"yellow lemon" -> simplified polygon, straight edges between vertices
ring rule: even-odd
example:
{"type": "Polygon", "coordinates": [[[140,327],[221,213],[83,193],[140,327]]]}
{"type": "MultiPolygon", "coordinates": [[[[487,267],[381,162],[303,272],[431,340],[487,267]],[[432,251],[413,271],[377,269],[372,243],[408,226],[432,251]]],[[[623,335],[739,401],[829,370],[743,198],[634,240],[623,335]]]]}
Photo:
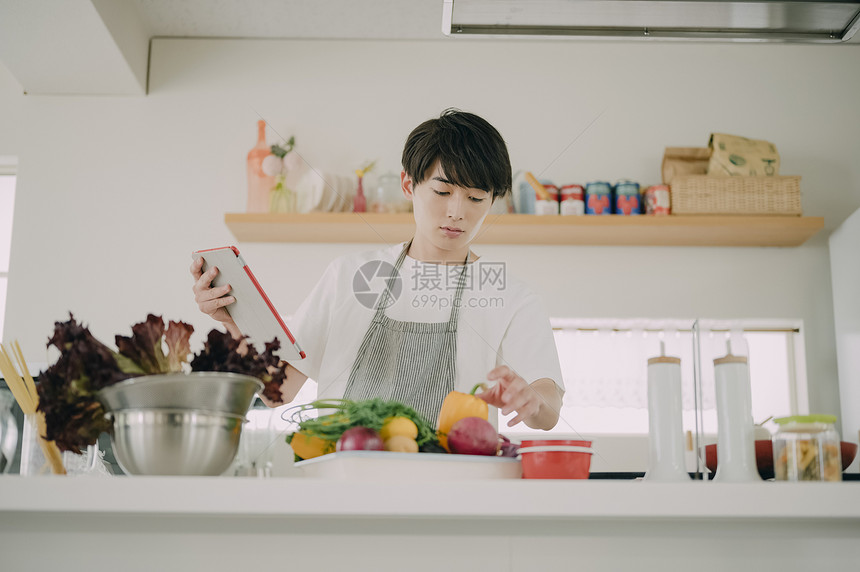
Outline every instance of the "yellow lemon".
{"type": "Polygon", "coordinates": [[[413,453],[417,453],[419,448],[415,440],[402,435],[395,435],[384,441],[384,447],[386,451],[413,453]]]}
{"type": "Polygon", "coordinates": [[[387,418],[380,431],[381,438],[385,441],[394,436],[402,436],[412,440],[416,439],[418,435],[418,429],[415,423],[407,417],[399,416],[387,418]]]}

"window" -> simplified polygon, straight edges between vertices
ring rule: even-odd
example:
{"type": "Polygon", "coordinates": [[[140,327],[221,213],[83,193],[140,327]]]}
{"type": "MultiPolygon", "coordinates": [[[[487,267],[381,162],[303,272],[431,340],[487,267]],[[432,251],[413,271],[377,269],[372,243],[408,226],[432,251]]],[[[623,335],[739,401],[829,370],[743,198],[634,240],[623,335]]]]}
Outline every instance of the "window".
{"type": "MultiPolygon", "coordinates": [[[[551,432],[558,435],[595,437],[614,436],[648,437],[647,359],[660,355],[661,342],[667,355],[681,358],[683,414],[684,430],[697,431],[694,386],[694,320],[593,320],[552,319],[566,393],[559,423],[551,432]]],[[[749,357],[753,418],[758,424],[770,418],[800,413],[805,410],[805,378],[802,374],[802,338],[799,324],[791,321],[740,321],[724,322],[700,320],[696,322],[701,375],[702,429],[706,435],[715,435],[718,431],[713,360],[726,354],[728,342],[735,354],[749,357]]],[[[503,416],[499,414],[499,429],[516,440],[538,432],[522,424],[509,428],[506,422],[515,415],[503,416]]],[[[290,406],[309,402],[316,398],[316,383],[309,381],[292,403],[283,407],[282,412],[288,410],[290,406]]],[[[276,421],[278,432],[289,432],[290,424],[283,418],[276,421]]]]}
{"type": "Polygon", "coordinates": [[[8,276],[11,247],[12,225],[16,179],[11,162],[0,158],[0,342],[2,339],[6,308],[6,296],[8,288],[8,276]]]}
{"type": "MultiPolygon", "coordinates": [[[[553,432],[565,434],[648,434],[647,359],[659,355],[662,342],[666,355],[681,357],[683,413],[683,422],[686,429],[695,431],[696,421],[694,382],[694,346],[693,321],[554,320],[556,342],[562,367],[566,396],[559,423],[553,432]]],[[[726,355],[729,341],[734,355],[746,355],[749,359],[754,422],[760,423],[773,416],[777,417],[797,413],[801,407],[797,400],[799,382],[795,377],[795,354],[800,335],[796,323],[758,324],[747,322],[717,323],[699,321],[698,332],[701,370],[702,428],[707,435],[717,433],[713,359],[726,355]]],[[[500,417],[499,425],[507,433],[528,433],[533,431],[523,425],[506,429],[507,417],[500,417]]]]}

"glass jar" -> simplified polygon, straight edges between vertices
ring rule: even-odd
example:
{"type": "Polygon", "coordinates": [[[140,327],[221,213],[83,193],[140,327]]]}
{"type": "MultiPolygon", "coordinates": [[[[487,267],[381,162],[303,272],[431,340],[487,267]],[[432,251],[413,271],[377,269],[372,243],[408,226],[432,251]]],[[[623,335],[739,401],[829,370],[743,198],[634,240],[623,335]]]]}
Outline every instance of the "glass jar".
{"type": "Polygon", "coordinates": [[[368,187],[368,201],[367,211],[372,212],[391,213],[410,212],[412,204],[409,200],[405,198],[401,190],[400,177],[391,171],[380,176],[376,184],[368,187]]]}
{"type": "Polygon", "coordinates": [[[840,449],[840,439],[835,427],[836,417],[832,415],[808,415],[781,418],[773,420],[780,426],[773,438],[775,480],[794,481],[840,481],[842,471],[840,449]]]}
{"type": "Polygon", "coordinates": [[[0,388],[0,474],[9,473],[11,469],[17,450],[18,436],[19,436],[18,427],[13,411],[12,411],[15,400],[11,392],[5,388],[0,388]]]}

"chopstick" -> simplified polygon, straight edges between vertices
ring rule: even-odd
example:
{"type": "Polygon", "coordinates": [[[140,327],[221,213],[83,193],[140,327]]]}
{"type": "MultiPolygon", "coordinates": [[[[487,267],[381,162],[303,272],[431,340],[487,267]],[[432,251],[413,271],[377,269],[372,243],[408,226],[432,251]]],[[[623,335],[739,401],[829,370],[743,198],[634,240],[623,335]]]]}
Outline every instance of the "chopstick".
{"type": "Polygon", "coordinates": [[[66,474],[62,460],[62,456],[57,446],[53,441],[49,441],[43,437],[47,432],[44,412],[37,411],[39,401],[34,379],[30,373],[19,344],[16,340],[12,346],[12,354],[17,362],[20,369],[24,374],[23,379],[16,369],[5,347],[0,343],[0,369],[7,384],[25,416],[35,416],[38,436],[38,441],[46,459],[49,463],[54,474],[66,474]]]}
{"type": "Polygon", "coordinates": [[[0,344],[0,369],[9,388],[12,392],[24,414],[28,415],[35,413],[35,403],[29,392],[27,386],[14,367],[2,344],[0,344]]]}
{"type": "Polygon", "coordinates": [[[535,191],[541,200],[551,200],[550,194],[545,188],[534,176],[531,172],[525,172],[524,176],[526,180],[535,191]]]}
{"type": "Polygon", "coordinates": [[[38,395],[33,377],[31,375],[27,366],[23,353],[17,340],[14,340],[13,351],[20,368],[24,375],[24,379],[27,384],[28,389],[33,402],[36,406],[38,403],[38,395]]]}

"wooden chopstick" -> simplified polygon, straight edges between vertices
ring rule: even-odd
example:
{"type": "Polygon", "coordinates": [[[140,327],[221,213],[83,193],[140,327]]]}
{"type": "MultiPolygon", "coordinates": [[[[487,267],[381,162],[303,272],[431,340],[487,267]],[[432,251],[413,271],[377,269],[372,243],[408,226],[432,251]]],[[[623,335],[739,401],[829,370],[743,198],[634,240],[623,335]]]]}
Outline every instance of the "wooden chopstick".
{"type": "Polygon", "coordinates": [[[34,404],[38,404],[39,399],[34,380],[30,373],[23,355],[23,353],[17,340],[13,341],[13,350],[24,378],[31,396],[31,400],[34,404]]]}
{"type": "Polygon", "coordinates": [[[2,344],[0,344],[0,369],[9,388],[12,392],[24,414],[31,414],[35,412],[35,405],[29,394],[28,390],[25,383],[14,367],[2,344]]]}
{"type": "MultiPolygon", "coordinates": [[[[40,442],[44,453],[51,465],[52,471],[56,474],[66,474],[62,459],[62,455],[55,442],[40,438],[40,442]]],[[[34,379],[30,373],[24,357],[23,353],[17,340],[14,340],[13,345],[20,368],[24,375],[24,379],[30,391],[34,407],[38,405],[39,399],[34,379]]],[[[37,425],[40,437],[47,434],[47,429],[45,415],[40,410],[37,414],[37,425]]]]}
{"type": "Polygon", "coordinates": [[[534,176],[531,172],[525,172],[524,176],[526,180],[535,191],[541,200],[551,200],[550,193],[546,189],[534,176]]]}
{"type": "Polygon", "coordinates": [[[47,429],[45,417],[43,412],[38,412],[36,419],[39,437],[38,438],[44,454],[49,463],[54,474],[67,474],[63,463],[62,454],[54,441],[49,441],[41,436],[47,434],[47,429]]]}

